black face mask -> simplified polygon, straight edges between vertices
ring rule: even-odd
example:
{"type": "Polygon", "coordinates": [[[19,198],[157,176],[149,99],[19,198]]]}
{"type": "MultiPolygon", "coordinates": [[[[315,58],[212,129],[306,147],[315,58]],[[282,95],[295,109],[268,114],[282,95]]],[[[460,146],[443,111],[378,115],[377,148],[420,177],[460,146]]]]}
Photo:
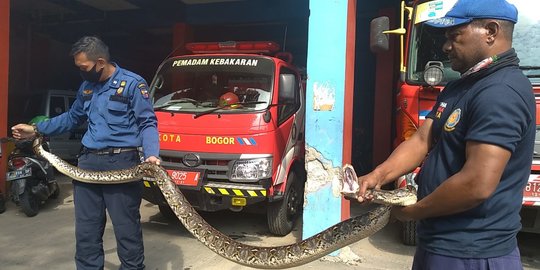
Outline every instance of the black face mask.
{"type": "Polygon", "coordinates": [[[80,71],[80,74],[83,79],[83,80],[91,82],[99,82],[99,80],[102,74],[104,68],[103,67],[100,71],[96,71],[97,63],[96,63],[93,68],[89,71],[80,71]]]}

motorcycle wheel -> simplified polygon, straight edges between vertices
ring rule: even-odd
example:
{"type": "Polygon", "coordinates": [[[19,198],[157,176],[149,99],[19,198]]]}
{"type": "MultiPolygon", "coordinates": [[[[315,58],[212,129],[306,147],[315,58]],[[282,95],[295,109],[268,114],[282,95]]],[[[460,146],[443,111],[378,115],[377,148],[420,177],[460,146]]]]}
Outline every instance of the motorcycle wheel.
{"type": "Polygon", "coordinates": [[[3,194],[0,193],[0,214],[4,212],[5,212],[6,208],[5,204],[6,202],[4,197],[3,194]]]}
{"type": "Polygon", "coordinates": [[[55,190],[50,196],[51,199],[57,199],[59,197],[60,193],[60,188],[57,182],[54,183],[55,186],[55,190]]]}
{"type": "Polygon", "coordinates": [[[40,201],[29,191],[27,190],[20,195],[20,204],[23,211],[28,217],[32,217],[37,215],[39,211],[40,201]]]}

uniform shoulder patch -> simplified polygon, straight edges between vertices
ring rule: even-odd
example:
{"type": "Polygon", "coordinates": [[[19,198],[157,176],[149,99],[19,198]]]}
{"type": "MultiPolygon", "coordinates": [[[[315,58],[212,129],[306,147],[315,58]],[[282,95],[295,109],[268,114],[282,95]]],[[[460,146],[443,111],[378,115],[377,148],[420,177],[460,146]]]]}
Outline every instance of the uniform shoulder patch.
{"type": "Polygon", "coordinates": [[[147,99],[149,98],[149,94],[148,92],[146,83],[142,82],[137,85],[137,87],[140,91],[143,97],[143,98],[147,99]]]}

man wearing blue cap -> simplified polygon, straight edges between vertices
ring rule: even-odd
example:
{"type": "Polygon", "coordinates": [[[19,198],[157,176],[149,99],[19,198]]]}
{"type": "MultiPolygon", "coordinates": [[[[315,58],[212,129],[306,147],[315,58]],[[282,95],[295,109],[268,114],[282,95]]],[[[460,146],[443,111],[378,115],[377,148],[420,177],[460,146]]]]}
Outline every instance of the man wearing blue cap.
{"type": "Polygon", "coordinates": [[[447,40],[442,49],[447,53],[453,69],[461,73],[461,78],[447,84],[426,120],[413,137],[399,146],[386,161],[370,173],[357,179],[360,184],[359,201],[372,199],[365,192],[368,188],[381,187],[422,164],[417,180],[419,186],[417,203],[411,206],[392,209],[394,215],[401,220],[417,220],[418,245],[413,264],[414,269],[522,269],[516,234],[521,229],[520,212],[524,187],[529,176],[534,146],[536,109],[532,86],[519,68],[519,60],[512,46],[512,32],[517,19],[517,8],[504,0],[458,0],[456,4],[444,17],[426,22],[431,27],[445,28],[447,40]]]}

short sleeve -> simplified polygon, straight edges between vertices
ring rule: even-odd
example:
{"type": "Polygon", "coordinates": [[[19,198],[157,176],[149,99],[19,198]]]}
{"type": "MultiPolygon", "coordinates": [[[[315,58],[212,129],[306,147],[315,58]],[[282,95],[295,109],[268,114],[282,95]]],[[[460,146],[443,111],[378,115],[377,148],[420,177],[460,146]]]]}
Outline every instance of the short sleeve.
{"type": "Polygon", "coordinates": [[[530,127],[529,123],[533,120],[533,116],[522,96],[516,90],[505,84],[492,84],[479,90],[477,94],[468,102],[467,107],[468,113],[464,116],[468,118],[469,127],[465,136],[465,140],[470,141],[470,140],[482,142],[500,146],[513,152],[518,144],[525,135],[526,131],[530,127]]]}

